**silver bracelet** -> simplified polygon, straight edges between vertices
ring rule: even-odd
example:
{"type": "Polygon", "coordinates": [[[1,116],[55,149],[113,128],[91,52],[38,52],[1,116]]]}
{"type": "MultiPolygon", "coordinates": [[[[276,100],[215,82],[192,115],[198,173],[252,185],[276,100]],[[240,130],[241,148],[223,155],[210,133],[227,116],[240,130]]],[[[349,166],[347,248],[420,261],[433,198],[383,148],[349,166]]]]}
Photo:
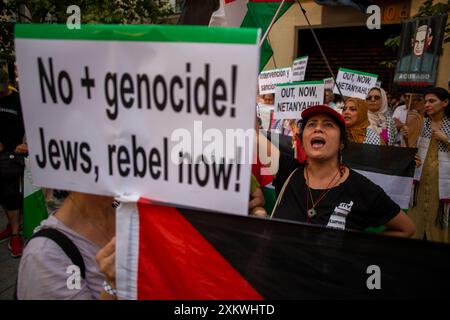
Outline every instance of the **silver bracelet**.
{"type": "Polygon", "coordinates": [[[117,296],[117,290],[112,287],[107,281],[104,281],[103,284],[103,288],[105,291],[107,293],[112,296],[117,296]]]}

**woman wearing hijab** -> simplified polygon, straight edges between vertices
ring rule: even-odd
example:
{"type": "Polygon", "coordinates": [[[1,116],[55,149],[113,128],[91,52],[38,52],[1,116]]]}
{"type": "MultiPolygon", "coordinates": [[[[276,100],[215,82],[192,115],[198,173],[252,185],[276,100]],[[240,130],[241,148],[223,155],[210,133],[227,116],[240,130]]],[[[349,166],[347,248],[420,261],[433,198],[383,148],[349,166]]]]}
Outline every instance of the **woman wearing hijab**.
{"type": "Polygon", "coordinates": [[[399,206],[390,199],[382,189],[363,176],[343,165],[340,160],[340,155],[347,143],[345,122],[342,116],[330,107],[324,105],[311,107],[302,112],[302,125],[300,135],[303,147],[308,159],[306,164],[302,164],[295,159],[280,154],[279,168],[273,183],[278,194],[278,198],[271,216],[275,218],[298,221],[344,230],[350,229],[363,231],[368,227],[374,227],[385,225],[386,229],[382,234],[404,237],[408,237],[414,235],[414,227],[412,223],[399,206]]]}
{"type": "Polygon", "coordinates": [[[380,137],[377,133],[369,127],[370,124],[368,118],[368,109],[366,104],[363,100],[356,98],[348,98],[345,103],[342,114],[345,121],[347,137],[350,142],[369,144],[379,145],[381,144],[380,137]]]}
{"type": "Polygon", "coordinates": [[[373,87],[369,92],[366,99],[368,110],[369,127],[374,131],[380,136],[382,145],[394,145],[396,133],[396,129],[393,121],[391,116],[388,112],[388,104],[387,97],[385,92],[383,88],[373,87]]]}
{"type": "Polygon", "coordinates": [[[450,110],[449,102],[450,98],[448,91],[442,88],[435,87],[428,90],[425,94],[425,111],[426,115],[421,134],[418,140],[418,153],[423,165],[417,168],[415,174],[415,180],[418,181],[415,187],[413,206],[408,213],[417,226],[417,231],[416,238],[434,241],[446,242],[450,242],[449,220],[450,208],[450,110]]]}

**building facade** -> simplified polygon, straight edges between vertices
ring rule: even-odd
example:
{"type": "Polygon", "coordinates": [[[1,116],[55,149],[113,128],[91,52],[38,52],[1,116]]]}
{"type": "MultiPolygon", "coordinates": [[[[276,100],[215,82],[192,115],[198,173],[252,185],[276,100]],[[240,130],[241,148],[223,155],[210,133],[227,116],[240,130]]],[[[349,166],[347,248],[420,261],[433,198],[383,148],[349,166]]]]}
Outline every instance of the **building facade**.
{"type": "MultiPolygon", "coordinates": [[[[381,29],[374,29],[370,30],[367,26],[367,20],[371,15],[356,10],[350,7],[330,7],[318,5],[312,0],[301,1],[301,2],[334,72],[343,67],[378,74],[384,88],[390,89],[394,74],[395,68],[388,68],[381,66],[379,62],[397,59],[397,54],[383,44],[390,36],[400,34],[402,20],[412,17],[417,13],[424,0],[399,0],[395,1],[383,0],[373,1],[380,7],[381,21],[381,29]]],[[[269,34],[269,38],[274,54],[264,69],[280,68],[290,66],[295,58],[304,55],[309,55],[309,59],[306,78],[311,80],[329,77],[329,72],[311,33],[306,20],[298,4],[294,3],[291,7],[275,24],[269,34]]],[[[440,59],[438,69],[436,85],[446,88],[450,77],[450,44],[446,43],[440,59]]],[[[438,2],[448,2],[442,0],[438,2]]]]}

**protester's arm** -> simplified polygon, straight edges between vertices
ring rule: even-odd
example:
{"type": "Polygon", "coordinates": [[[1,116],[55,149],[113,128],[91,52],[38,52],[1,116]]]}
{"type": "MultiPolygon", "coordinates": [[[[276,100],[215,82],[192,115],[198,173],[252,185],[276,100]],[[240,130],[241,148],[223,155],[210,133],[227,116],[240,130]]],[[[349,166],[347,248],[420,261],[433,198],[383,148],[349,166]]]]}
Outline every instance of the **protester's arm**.
{"type": "Polygon", "coordinates": [[[391,236],[404,237],[411,237],[415,232],[415,227],[411,220],[404,212],[397,203],[393,201],[391,197],[379,186],[375,184],[363,176],[360,182],[361,183],[360,188],[366,204],[369,209],[367,218],[369,221],[369,226],[374,227],[384,226],[386,230],[380,234],[391,236]]]}
{"type": "Polygon", "coordinates": [[[415,227],[413,223],[409,217],[401,209],[400,212],[393,218],[385,224],[386,230],[380,234],[391,236],[404,237],[412,237],[415,232],[415,227]]]}
{"type": "Polygon", "coordinates": [[[21,259],[18,273],[17,290],[18,300],[91,300],[95,298],[86,281],[81,276],[79,269],[73,268],[73,262],[56,242],[48,238],[38,237],[28,243],[21,259]]]}
{"type": "Polygon", "coordinates": [[[267,213],[263,206],[264,206],[265,202],[264,195],[260,187],[259,187],[251,194],[252,198],[252,199],[249,203],[250,214],[255,216],[266,217],[267,213]]]}
{"type": "MultiPolygon", "coordinates": [[[[115,273],[115,237],[113,237],[111,241],[104,247],[100,249],[96,256],[96,260],[99,266],[99,270],[104,274],[107,282],[112,288],[116,289],[115,273]]],[[[118,298],[109,294],[104,290],[102,290],[100,297],[101,300],[114,300],[118,298]]]]}

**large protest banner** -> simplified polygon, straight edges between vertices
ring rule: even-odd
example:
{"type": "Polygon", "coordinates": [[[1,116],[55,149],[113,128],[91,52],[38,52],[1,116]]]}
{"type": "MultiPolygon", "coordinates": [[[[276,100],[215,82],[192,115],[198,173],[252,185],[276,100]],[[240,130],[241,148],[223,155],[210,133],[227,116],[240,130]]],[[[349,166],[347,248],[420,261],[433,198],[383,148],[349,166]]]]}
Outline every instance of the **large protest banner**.
{"type": "Polygon", "coordinates": [[[447,15],[438,15],[430,17],[422,17],[402,22],[401,40],[398,52],[398,56],[394,79],[395,84],[404,91],[410,90],[414,92],[423,87],[435,85],[437,74],[437,69],[441,52],[442,42],[444,38],[444,31],[447,19],[447,15]]]}
{"type": "Polygon", "coordinates": [[[444,276],[450,268],[450,245],[446,244],[330,229],[298,223],[222,214],[207,214],[199,211],[164,207],[143,202],[133,203],[123,203],[118,209],[117,223],[122,226],[117,235],[116,248],[116,281],[119,299],[181,299],[185,300],[210,299],[234,300],[239,299],[389,299],[450,299],[450,277],[444,276]]]}
{"type": "Polygon", "coordinates": [[[336,78],[336,84],[333,93],[340,94],[340,93],[337,87],[338,85],[341,90],[342,94],[347,97],[353,97],[361,99],[365,99],[368,93],[371,88],[376,86],[376,82],[378,77],[377,75],[359,71],[344,68],[340,68],[338,74],[336,78]]]}
{"type": "Polygon", "coordinates": [[[146,25],[85,25],[79,30],[68,30],[64,25],[16,25],[16,47],[22,102],[34,182],[38,186],[99,194],[135,198],[144,197],[157,201],[246,215],[250,185],[250,167],[253,143],[254,111],[259,55],[258,51],[259,31],[254,29],[235,29],[146,25]],[[233,136],[231,143],[223,138],[233,136]]]}
{"type": "Polygon", "coordinates": [[[323,104],[324,92],[324,86],[323,81],[310,81],[308,82],[301,82],[289,84],[280,84],[276,86],[275,97],[275,119],[301,119],[301,112],[311,106],[316,105],[323,104]]]}
{"type": "Polygon", "coordinates": [[[259,94],[264,94],[275,93],[275,85],[279,84],[291,82],[292,72],[291,68],[282,68],[280,69],[275,69],[261,72],[258,79],[259,85],[259,94]]]}

